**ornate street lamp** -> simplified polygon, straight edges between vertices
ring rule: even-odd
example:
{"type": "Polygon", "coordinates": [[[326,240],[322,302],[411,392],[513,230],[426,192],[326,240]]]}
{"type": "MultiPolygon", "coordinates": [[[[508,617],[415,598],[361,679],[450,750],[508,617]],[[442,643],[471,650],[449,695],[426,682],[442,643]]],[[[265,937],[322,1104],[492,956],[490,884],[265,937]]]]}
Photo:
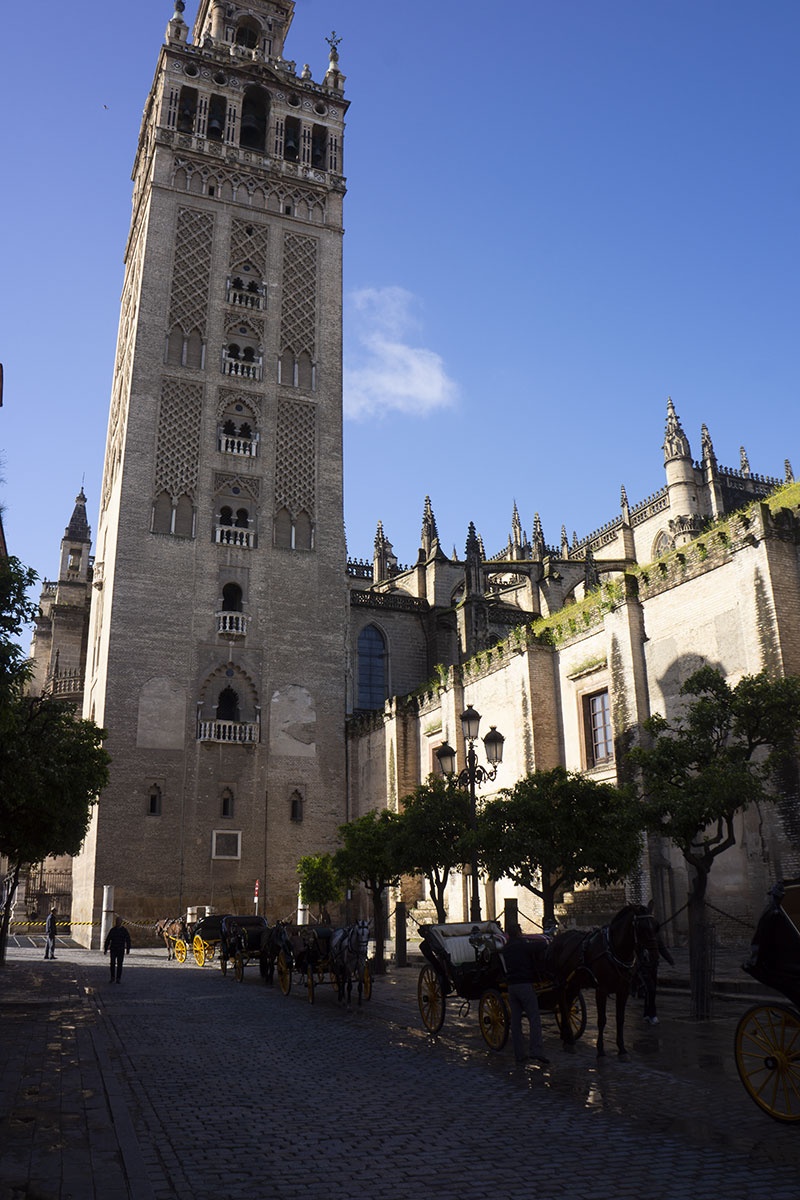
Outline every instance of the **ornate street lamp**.
{"type": "MultiPolygon", "coordinates": [[[[460,785],[469,787],[470,803],[470,825],[474,836],[477,827],[476,787],[496,778],[497,768],[502,761],[504,738],[493,725],[483,740],[489,768],[479,765],[474,743],[478,738],[481,715],[470,704],[460,716],[464,739],[467,745],[466,767],[456,776],[456,751],[446,742],[435,752],[443,774],[448,777],[455,777],[460,785]]],[[[472,884],[470,906],[470,922],[481,922],[481,910],[478,880],[477,846],[473,840],[470,868],[472,884]]]]}

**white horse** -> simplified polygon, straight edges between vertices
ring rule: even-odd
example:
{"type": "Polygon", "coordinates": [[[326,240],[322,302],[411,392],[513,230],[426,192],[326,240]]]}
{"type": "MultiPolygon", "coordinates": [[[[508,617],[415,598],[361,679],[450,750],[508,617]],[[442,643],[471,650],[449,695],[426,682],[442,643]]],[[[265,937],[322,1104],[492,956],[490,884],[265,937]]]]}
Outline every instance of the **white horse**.
{"type": "Polygon", "coordinates": [[[358,985],[358,1006],[362,1004],[362,994],[366,988],[367,999],[371,992],[371,981],[367,962],[370,936],[370,922],[366,920],[359,920],[352,925],[341,929],[334,930],[331,936],[330,954],[332,966],[338,983],[338,996],[340,1003],[346,996],[348,1009],[351,1007],[352,986],[355,978],[358,985]]]}

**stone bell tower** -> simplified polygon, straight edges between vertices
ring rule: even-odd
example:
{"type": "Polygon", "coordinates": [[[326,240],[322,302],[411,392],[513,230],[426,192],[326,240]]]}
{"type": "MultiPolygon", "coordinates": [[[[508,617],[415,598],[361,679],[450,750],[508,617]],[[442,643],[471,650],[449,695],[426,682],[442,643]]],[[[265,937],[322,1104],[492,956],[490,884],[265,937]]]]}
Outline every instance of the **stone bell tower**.
{"type": "Polygon", "coordinates": [[[322,80],[283,56],[294,0],[201,0],[191,39],[177,0],[148,95],[133,171],[134,191],[97,537],[84,712],[107,729],[112,774],[74,872],[73,920],[97,919],[104,884],[114,884],[116,909],[131,918],[161,915],[195,904],[252,912],[255,879],[260,880],[260,909],[272,918],[289,915],[296,902],[296,863],[302,854],[330,848],[345,816],[343,655],[346,612],[342,499],[341,304],[344,101],[335,34],[322,80]]]}

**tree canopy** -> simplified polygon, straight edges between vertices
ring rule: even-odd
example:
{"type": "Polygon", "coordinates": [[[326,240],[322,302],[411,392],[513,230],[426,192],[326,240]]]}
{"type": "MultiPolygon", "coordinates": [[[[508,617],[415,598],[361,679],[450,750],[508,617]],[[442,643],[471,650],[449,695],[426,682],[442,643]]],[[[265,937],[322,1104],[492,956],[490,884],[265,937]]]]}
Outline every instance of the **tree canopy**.
{"type": "Polygon", "coordinates": [[[383,898],[384,890],[399,883],[402,872],[397,814],[386,810],[369,812],[340,827],[339,834],[344,846],[334,854],[334,865],[341,878],[352,883],[360,881],[372,895],[376,946],[376,971],[381,972],[384,968],[384,934],[385,918],[383,898]]]}
{"type": "Polygon", "coordinates": [[[446,922],[445,895],[449,874],[470,860],[472,842],[469,793],[450,780],[432,774],[426,783],[415,788],[414,792],[403,798],[398,828],[398,851],[404,874],[424,876],[429,882],[439,921],[446,922]]]}
{"type": "Polygon", "coordinates": [[[302,856],[297,867],[297,873],[300,878],[300,886],[301,898],[305,903],[317,905],[320,913],[327,904],[341,899],[342,891],[342,881],[334,863],[333,855],[326,853],[322,854],[302,856]]]}
{"type": "Polygon", "coordinates": [[[544,926],[554,923],[557,895],[579,883],[593,882],[604,887],[623,878],[636,868],[641,853],[643,820],[640,804],[628,792],[558,767],[548,771],[531,772],[484,806],[479,818],[479,847],[483,864],[494,879],[506,876],[542,899],[544,926]]]}

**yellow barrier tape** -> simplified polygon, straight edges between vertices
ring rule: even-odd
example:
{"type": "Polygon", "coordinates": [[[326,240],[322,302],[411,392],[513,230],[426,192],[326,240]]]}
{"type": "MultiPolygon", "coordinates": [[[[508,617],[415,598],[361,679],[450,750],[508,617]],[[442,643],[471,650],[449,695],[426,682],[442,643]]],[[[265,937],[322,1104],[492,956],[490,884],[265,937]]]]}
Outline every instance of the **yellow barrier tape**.
{"type": "MultiPolygon", "coordinates": [[[[87,921],[83,922],[57,922],[56,927],[67,928],[74,926],[88,926],[101,925],[103,922],[95,921],[87,921]]],[[[28,928],[45,927],[46,922],[22,921],[10,921],[9,926],[24,926],[28,928]]]]}

